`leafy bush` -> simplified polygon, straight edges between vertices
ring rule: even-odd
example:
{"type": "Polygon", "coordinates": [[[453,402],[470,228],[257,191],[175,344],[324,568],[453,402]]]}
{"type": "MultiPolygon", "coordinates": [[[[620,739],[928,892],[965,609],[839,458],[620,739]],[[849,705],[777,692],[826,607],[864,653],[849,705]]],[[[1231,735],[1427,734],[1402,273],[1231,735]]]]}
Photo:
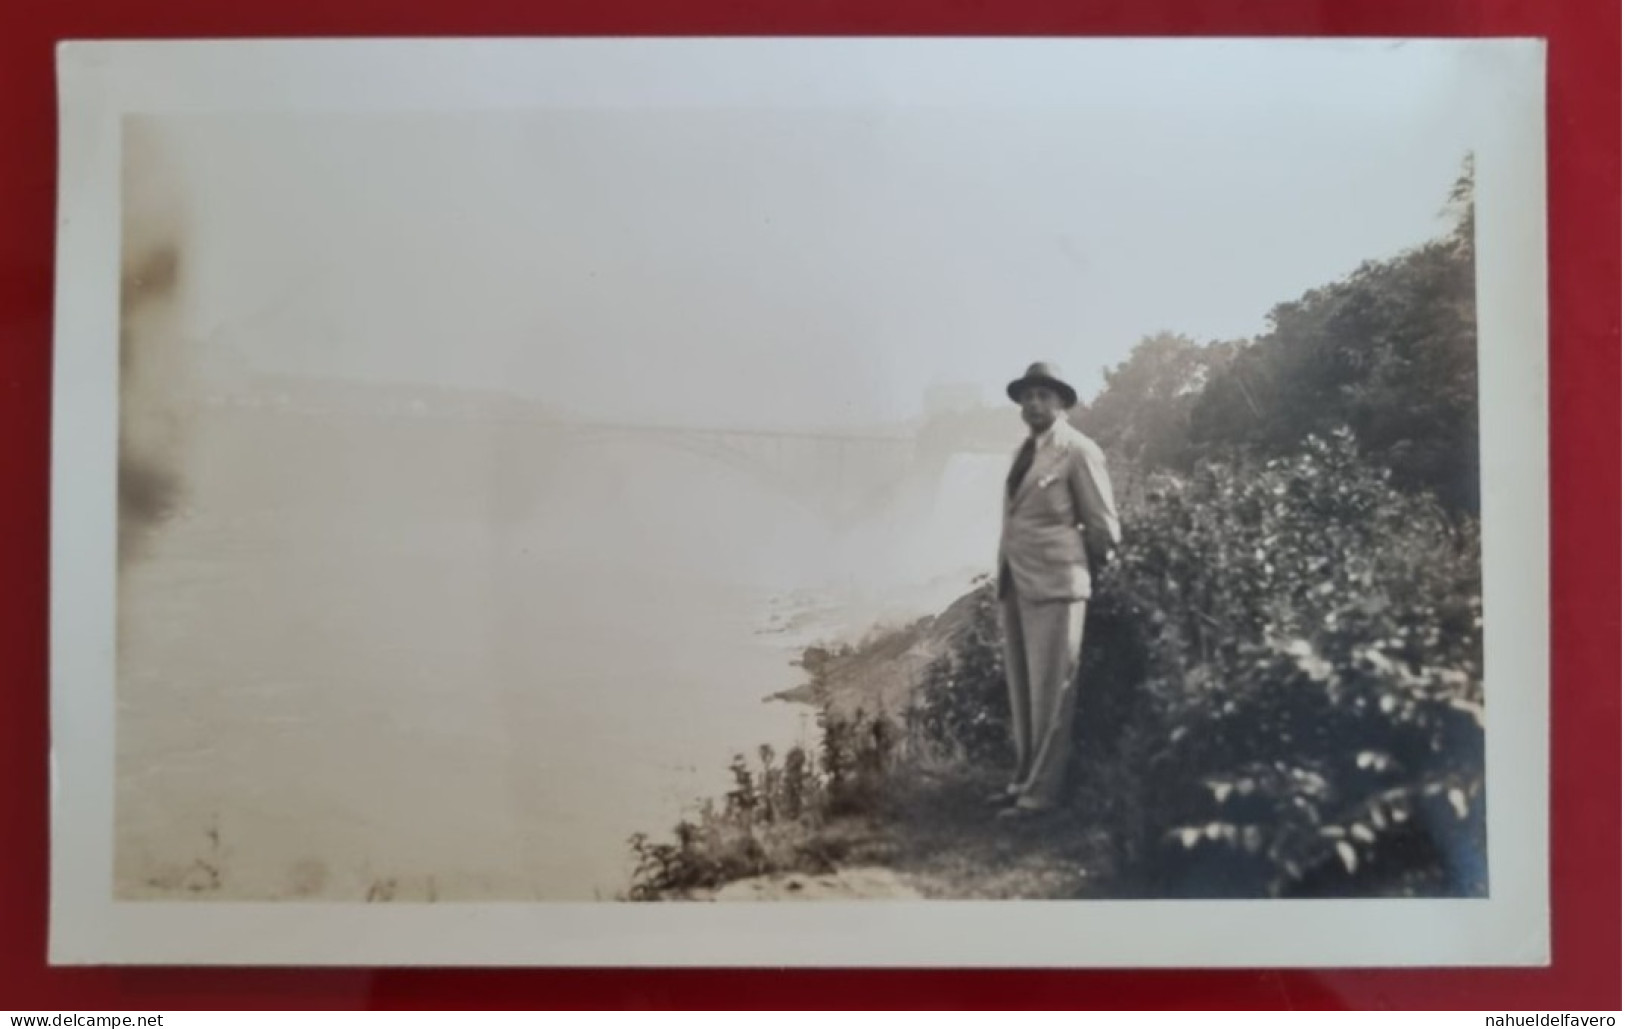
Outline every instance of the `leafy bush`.
{"type": "Polygon", "coordinates": [[[978,587],[969,624],[950,652],[938,657],[927,668],[904,720],[912,740],[932,757],[966,761],[978,765],[1001,765],[1011,763],[1013,757],[998,601],[992,581],[983,581],[978,587]]]}
{"type": "Polygon", "coordinates": [[[1297,455],[1256,466],[1212,463],[1154,493],[1105,588],[1150,631],[1142,727],[1140,802],[1153,817],[1146,830],[1160,833],[1162,880],[1176,892],[1482,892],[1483,817],[1482,634],[1477,521],[1448,514],[1430,497],[1402,492],[1361,456],[1350,432],[1325,438],[1310,437],[1297,455]],[[1211,882],[1210,869],[1221,867],[1226,882],[1211,882]]]}
{"type": "MultiPolygon", "coordinates": [[[[1077,805],[1114,833],[1123,867],[1138,869],[1151,893],[1213,896],[1362,893],[1483,893],[1483,682],[1477,521],[1448,513],[1431,497],[1403,492],[1361,454],[1350,432],[1308,439],[1296,455],[1259,462],[1205,462],[1188,477],[1161,476],[1126,513],[1127,537],[1115,563],[1102,572],[1086,630],[1078,721],[1077,805]]],[[[923,684],[909,724],[931,744],[982,764],[1006,761],[1004,684],[991,588],[983,586],[985,611],[923,684]]]]}
{"type": "Polygon", "coordinates": [[[820,755],[817,798],[821,815],[836,815],[874,810],[884,800],[887,783],[893,770],[899,733],[895,725],[884,715],[870,716],[861,710],[845,717],[826,705],[819,713],[820,755]]]}

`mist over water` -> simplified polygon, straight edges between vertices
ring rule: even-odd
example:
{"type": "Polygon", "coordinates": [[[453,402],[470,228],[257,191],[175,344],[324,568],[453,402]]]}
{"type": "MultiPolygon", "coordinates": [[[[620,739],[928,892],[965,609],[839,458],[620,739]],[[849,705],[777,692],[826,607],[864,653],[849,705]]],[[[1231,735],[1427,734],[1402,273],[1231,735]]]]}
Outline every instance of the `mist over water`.
{"type": "Polygon", "coordinates": [[[770,480],[648,438],[580,443],[493,424],[400,421],[389,425],[220,408],[201,415],[183,506],[124,575],[119,674],[117,881],[119,896],[254,899],[577,899],[612,896],[628,881],[627,836],[666,831],[687,805],[725,789],[725,764],[734,753],[812,741],[811,710],[762,698],[801,681],[790,660],[813,640],[858,634],[874,620],[933,613],[992,563],[1003,458],[960,456],[928,475],[902,474],[886,505],[859,524],[839,524],[770,480]]]}

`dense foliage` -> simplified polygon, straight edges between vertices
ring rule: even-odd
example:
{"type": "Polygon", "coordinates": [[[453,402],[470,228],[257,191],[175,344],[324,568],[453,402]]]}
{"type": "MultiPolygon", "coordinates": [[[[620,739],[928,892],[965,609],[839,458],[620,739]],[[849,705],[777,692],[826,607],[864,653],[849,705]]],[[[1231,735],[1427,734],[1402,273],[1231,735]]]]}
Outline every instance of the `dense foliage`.
{"type": "Polygon", "coordinates": [[[1106,387],[1074,420],[1108,449],[1143,467],[1188,470],[1202,457],[1223,457],[1237,450],[1278,455],[1293,450],[1305,436],[1350,427],[1366,457],[1394,472],[1397,483],[1408,489],[1428,489],[1456,509],[1477,510],[1477,394],[1472,182],[1470,161],[1449,197],[1454,226],[1447,235],[1386,261],[1369,261],[1345,278],[1276,307],[1269,315],[1267,332],[1253,341],[1199,345],[1188,338],[1164,333],[1144,339],[1125,362],[1106,372],[1106,387]]]}

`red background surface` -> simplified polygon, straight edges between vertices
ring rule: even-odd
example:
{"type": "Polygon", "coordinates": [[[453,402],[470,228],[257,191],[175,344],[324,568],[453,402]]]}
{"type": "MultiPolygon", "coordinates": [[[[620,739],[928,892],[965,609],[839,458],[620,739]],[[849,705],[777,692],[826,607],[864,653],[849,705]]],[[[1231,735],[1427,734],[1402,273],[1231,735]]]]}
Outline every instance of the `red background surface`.
{"type": "Polygon", "coordinates": [[[767,4],[741,0],[295,0],[239,5],[209,0],[9,0],[0,10],[0,577],[0,1010],[419,1007],[468,1008],[730,1006],[1398,1007],[1481,1009],[1618,1009],[1621,1003],[1620,514],[1620,9],[1609,0],[1320,0],[808,0],[767,4]],[[54,41],[67,38],[359,35],[561,35],[754,35],[1135,35],[1542,36],[1548,38],[1551,331],[1553,754],[1553,966],[1534,970],[1018,972],[399,970],[55,969],[45,966],[48,882],[47,549],[55,139],[54,41]]]}

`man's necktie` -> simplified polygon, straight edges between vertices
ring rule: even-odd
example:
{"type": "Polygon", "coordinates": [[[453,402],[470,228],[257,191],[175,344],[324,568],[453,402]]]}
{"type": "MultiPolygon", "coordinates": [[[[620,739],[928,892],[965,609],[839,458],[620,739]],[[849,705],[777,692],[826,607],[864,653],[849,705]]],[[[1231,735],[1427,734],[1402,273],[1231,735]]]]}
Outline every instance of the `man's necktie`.
{"type": "Polygon", "coordinates": [[[1036,439],[1030,436],[1021,447],[1010,473],[1007,485],[1008,497],[1013,498],[1034,462],[1036,450],[1036,439]]]}

